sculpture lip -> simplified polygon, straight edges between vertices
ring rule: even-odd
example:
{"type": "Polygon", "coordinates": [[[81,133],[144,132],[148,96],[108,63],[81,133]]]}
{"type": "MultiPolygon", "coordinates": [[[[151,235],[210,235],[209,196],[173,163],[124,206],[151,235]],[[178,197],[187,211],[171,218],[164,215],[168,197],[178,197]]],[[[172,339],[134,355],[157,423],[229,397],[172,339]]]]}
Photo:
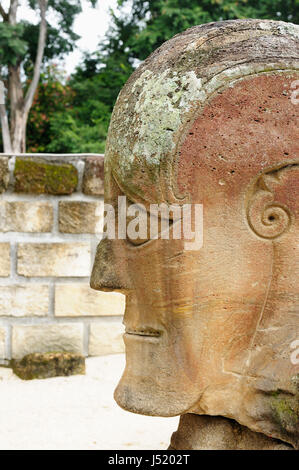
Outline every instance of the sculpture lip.
{"type": "Polygon", "coordinates": [[[136,329],[126,328],[125,334],[135,336],[150,337],[157,338],[161,336],[162,332],[154,329],[152,328],[144,328],[136,329]]]}

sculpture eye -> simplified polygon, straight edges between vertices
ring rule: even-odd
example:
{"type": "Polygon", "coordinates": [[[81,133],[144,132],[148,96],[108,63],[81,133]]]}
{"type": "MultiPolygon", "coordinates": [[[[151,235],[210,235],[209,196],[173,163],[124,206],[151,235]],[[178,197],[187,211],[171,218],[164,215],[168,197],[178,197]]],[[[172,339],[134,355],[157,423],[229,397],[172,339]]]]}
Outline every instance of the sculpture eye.
{"type": "Polygon", "coordinates": [[[161,217],[150,213],[144,208],[140,208],[140,205],[136,204],[128,205],[127,216],[127,241],[128,241],[135,246],[139,246],[151,241],[159,239],[172,239],[171,229],[173,225],[173,219],[166,219],[162,220],[161,217]]]}
{"type": "Polygon", "coordinates": [[[135,246],[139,246],[151,240],[150,227],[150,215],[145,208],[137,204],[128,203],[127,210],[126,227],[127,241],[135,246]]]}

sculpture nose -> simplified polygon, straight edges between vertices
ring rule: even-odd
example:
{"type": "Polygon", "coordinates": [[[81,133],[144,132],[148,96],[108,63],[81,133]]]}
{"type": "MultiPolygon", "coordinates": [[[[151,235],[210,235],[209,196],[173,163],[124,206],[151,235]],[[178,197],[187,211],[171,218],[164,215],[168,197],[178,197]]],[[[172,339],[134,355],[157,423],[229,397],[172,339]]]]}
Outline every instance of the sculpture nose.
{"type": "Polygon", "coordinates": [[[122,263],[119,262],[114,255],[113,244],[118,242],[114,240],[104,239],[98,244],[96,254],[91,276],[90,285],[94,290],[111,291],[117,291],[125,294],[129,288],[127,280],[121,276],[122,263]]]}

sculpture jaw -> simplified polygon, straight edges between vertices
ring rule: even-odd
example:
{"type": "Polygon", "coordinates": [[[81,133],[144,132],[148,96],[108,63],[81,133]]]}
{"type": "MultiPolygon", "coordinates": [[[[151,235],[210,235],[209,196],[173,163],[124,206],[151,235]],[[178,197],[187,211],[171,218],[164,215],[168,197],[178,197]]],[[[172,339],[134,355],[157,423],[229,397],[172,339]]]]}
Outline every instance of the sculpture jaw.
{"type": "Polygon", "coordinates": [[[114,393],[114,397],[118,405],[127,411],[144,415],[169,417],[184,414],[198,399],[198,390],[195,386],[192,394],[191,388],[192,384],[190,378],[187,377],[183,365],[175,365],[169,346],[169,341],[164,333],[160,336],[149,336],[125,333],[124,340],[126,348],[126,367],[119,383],[114,393]]]}

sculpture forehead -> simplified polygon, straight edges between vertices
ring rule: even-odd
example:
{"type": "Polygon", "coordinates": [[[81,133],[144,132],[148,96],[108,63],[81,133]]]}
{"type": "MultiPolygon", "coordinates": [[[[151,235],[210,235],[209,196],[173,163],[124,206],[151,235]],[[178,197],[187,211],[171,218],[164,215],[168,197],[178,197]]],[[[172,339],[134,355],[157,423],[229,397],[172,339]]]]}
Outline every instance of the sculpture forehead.
{"type": "Polygon", "coordinates": [[[207,195],[213,201],[218,193],[220,198],[226,195],[229,199],[242,197],[250,184],[260,175],[293,164],[298,164],[298,153],[299,149],[298,140],[294,138],[298,131],[298,106],[293,105],[290,95],[291,86],[299,75],[294,73],[272,74],[258,74],[241,80],[232,87],[220,92],[210,101],[188,129],[187,135],[183,136],[178,154],[175,158],[175,184],[178,194],[190,194],[197,202],[204,201],[207,195]]]}
{"type": "Polygon", "coordinates": [[[156,201],[173,202],[176,198],[171,188],[173,177],[173,166],[183,139],[197,117],[216,93],[226,87],[233,87],[242,78],[264,73],[271,73],[291,72],[299,69],[299,57],[298,48],[299,27],[290,23],[254,20],[231,21],[194,27],[168,41],[153,53],[136,71],[130,78],[118,97],[112,116],[106,147],[106,169],[109,178],[111,172],[124,192],[134,199],[142,199],[149,202],[156,201]]]}

